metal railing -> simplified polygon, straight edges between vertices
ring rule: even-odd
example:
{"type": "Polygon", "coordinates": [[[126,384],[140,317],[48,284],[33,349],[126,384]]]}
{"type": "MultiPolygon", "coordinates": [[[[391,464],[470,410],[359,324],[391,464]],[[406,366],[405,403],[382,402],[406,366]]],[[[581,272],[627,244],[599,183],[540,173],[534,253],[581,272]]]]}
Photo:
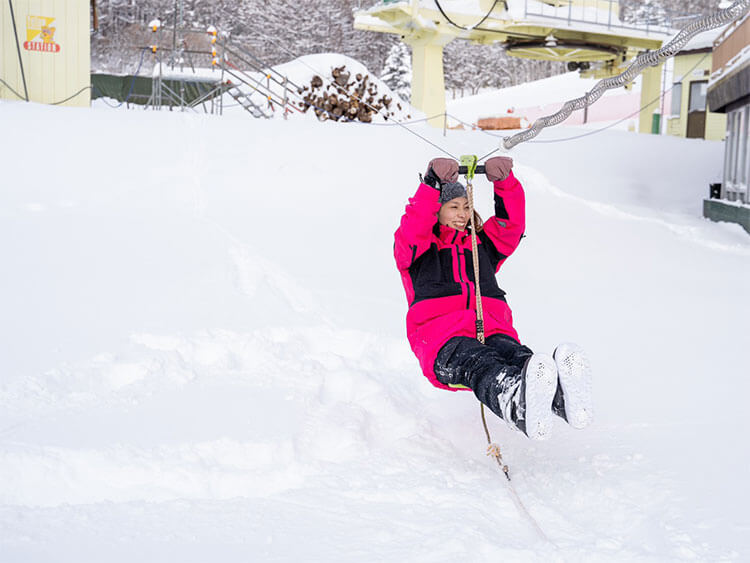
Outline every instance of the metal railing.
{"type": "Polygon", "coordinates": [[[539,17],[556,20],[563,21],[570,27],[575,27],[575,24],[583,24],[599,26],[608,30],[627,30],[666,35],[670,34],[670,29],[664,25],[658,25],[647,20],[641,25],[623,23],[619,16],[619,0],[570,0],[552,5],[536,0],[525,0],[524,11],[524,16],[539,17]]]}

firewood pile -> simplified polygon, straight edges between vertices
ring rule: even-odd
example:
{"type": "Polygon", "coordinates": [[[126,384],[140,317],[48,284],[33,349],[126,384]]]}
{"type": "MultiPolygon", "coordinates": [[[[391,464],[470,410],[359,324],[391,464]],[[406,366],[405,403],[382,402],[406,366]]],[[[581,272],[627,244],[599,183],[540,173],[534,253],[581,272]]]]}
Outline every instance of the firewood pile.
{"type": "Polygon", "coordinates": [[[312,108],[319,120],[323,121],[330,119],[337,121],[358,121],[368,123],[372,122],[373,115],[376,111],[387,120],[396,114],[394,107],[402,111],[401,104],[385,94],[379,96],[377,86],[367,74],[358,73],[352,76],[345,66],[334,67],[331,72],[332,82],[325,86],[323,79],[319,76],[313,76],[308,86],[302,86],[298,91],[304,101],[298,103],[299,108],[304,112],[312,108]]]}

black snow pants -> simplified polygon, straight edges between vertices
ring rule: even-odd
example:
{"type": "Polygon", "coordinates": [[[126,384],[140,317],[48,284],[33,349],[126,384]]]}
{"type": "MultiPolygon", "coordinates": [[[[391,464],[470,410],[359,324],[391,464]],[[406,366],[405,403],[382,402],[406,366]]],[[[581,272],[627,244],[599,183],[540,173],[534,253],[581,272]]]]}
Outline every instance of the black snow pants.
{"type": "MultiPolygon", "coordinates": [[[[439,351],[435,362],[434,369],[437,380],[445,385],[459,385],[467,387],[473,391],[476,397],[494,413],[505,420],[497,396],[513,386],[517,386],[526,363],[533,353],[530,349],[509,336],[501,334],[496,334],[486,338],[486,345],[474,338],[464,337],[453,337],[439,351]]],[[[512,411],[508,423],[518,425],[516,413],[512,411]]]]}

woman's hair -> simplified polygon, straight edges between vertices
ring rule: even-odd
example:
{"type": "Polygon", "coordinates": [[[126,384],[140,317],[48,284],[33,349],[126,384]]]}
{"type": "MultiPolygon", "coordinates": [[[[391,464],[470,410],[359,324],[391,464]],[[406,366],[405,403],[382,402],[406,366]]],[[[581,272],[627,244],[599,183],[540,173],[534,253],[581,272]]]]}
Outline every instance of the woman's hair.
{"type": "Polygon", "coordinates": [[[474,212],[474,216],[471,221],[470,223],[472,226],[476,223],[476,231],[477,233],[482,232],[483,228],[483,221],[481,217],[475,209],[474,212]]]}

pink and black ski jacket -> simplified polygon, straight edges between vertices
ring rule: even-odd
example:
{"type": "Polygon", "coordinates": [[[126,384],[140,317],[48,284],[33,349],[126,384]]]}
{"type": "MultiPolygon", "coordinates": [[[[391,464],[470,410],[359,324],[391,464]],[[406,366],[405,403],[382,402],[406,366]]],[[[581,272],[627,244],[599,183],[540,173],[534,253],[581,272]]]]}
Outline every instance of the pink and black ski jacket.
{"type": "MultiPolygon", "coordinates": [[[[463,232],[438,224],[437,215],[440,209],[439,190],[421,183],[414,196],[410,199],[395,235],[394,254],[406,293],[409,308],[406,319],[408,339],[425,375],[437,388],[456,390],[438,382],[434,372],[435,359],[441,347],[450,339],[457,336],[476,337],[475,288],[470,231],[463,232]]],[[[519,339],[513,327],[511,311],[505,300],[505,294],[498,286],[495,275],[505,260],[516,249],[525,230],[525,198],[522,186],[511,172],[507,179],[494,182],[495,216],[484,222],[484,229],[477,234],[480,269],[480,283],[486,336],[501,333],[519,339]]]]}

